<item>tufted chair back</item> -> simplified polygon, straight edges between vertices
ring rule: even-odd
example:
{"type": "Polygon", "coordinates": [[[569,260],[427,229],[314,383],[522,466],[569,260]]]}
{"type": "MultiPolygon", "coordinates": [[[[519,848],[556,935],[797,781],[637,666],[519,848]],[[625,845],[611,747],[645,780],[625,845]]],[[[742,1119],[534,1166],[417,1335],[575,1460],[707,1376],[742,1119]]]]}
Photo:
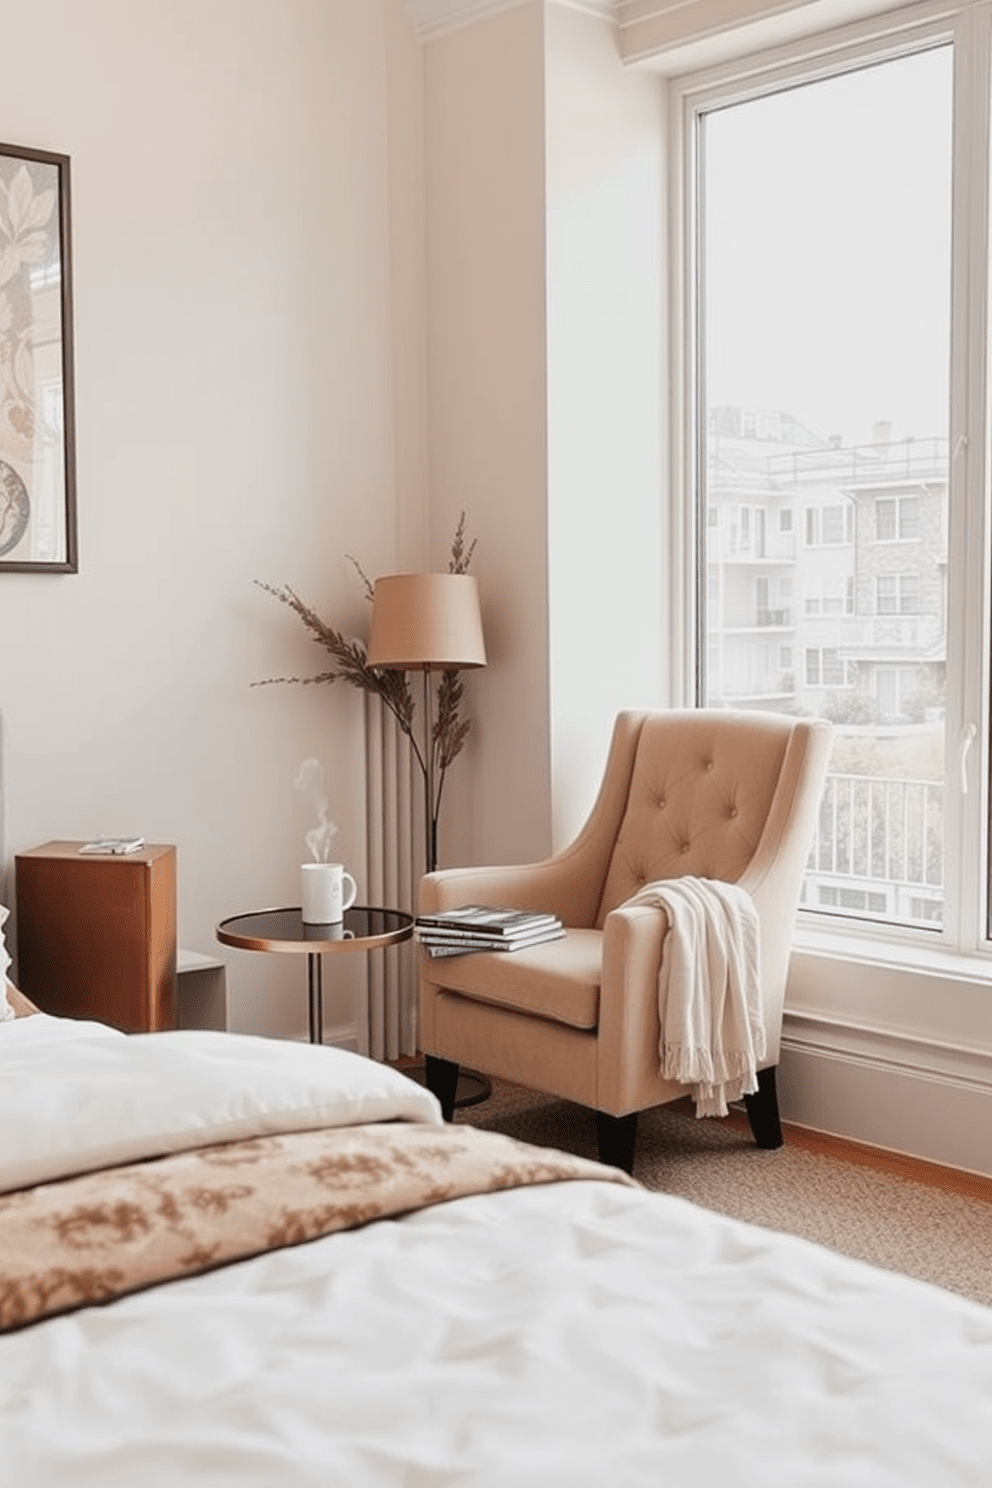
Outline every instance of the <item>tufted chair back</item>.
{"type": "Polygon", "coordinates": [[[640,729],[624,811],[606,873],[595,926],[601,930],[607,915],[649,882],[688,875],[736,882],[751,863],[769,816],[793,721],[785,717],[732,714],[711,710],[688,710],[646,715],[640,729]]]}

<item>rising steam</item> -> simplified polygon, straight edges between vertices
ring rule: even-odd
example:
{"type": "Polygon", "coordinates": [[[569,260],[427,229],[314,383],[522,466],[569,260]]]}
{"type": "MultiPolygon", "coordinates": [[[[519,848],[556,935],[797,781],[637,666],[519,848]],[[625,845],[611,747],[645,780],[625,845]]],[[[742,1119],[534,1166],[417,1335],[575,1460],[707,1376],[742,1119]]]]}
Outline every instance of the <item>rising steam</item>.
{"type": "Polygon", "coordinates": [[[319,760],[309,757],[300,764],[294,783],[295,788],[309,799],[317,813],[317,825],[305,834],[306,845],[313,861],[326,863],[329,859],[331,840],[338,830],[337,826],[327,815],[328,802],[326,792],[323,766],[319,760]]]}

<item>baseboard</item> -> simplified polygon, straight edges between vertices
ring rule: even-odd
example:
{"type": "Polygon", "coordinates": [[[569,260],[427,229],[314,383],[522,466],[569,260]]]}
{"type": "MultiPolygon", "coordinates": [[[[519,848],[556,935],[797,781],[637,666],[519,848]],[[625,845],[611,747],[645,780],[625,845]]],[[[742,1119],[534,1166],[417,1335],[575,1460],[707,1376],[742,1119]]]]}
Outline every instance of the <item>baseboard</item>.
{"type": "Polygon", "coordinates": [[[985,1053],[804,1014],[787,1013],[784,1021],[778,1084],[781,1115],[786,1122],[908,1157],[992,1178],[992,1059],[985,1053]]]}

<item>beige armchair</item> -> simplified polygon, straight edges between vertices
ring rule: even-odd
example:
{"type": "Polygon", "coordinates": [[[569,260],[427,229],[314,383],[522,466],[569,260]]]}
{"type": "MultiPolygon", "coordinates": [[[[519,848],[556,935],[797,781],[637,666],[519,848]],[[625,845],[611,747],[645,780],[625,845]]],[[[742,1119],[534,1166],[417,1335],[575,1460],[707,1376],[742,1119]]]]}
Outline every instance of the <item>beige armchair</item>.
{"type": "Polygon", "coordinates": [[[431,959],[421,950],[420,1034],[429,1084],[451,1120],[459,1064],[591,1107],[596,1111],[600,1157],[631,1172],[638,1111],[685,1096],[688,1088],[660,1077],[658,977],[667,917],[664,911],[625,903],[647,883],[688,874],[738,883],[750,893],[757,915],[766,1050],[757,1093],[745,1099],[757,1145],[773,1147],[782,1143],[775,1086],[790,943],[830,747],[832,726],[824,721],[715,710],[623,712],[617,717],[603,782],[589,818],[573,843],[550,859],[526,866],[455,869],[429,874],[421,881],[420,912],[426,915],[469,902],[554,911],[567,927],[566,938],[526,949],[431,959]]]}

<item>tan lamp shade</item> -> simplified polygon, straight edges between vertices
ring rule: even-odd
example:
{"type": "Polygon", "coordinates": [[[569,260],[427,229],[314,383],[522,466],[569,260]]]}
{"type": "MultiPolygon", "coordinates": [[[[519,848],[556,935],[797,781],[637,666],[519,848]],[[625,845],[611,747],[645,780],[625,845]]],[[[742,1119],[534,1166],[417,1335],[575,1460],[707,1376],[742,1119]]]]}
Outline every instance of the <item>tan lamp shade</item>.
{"type": "Polygon", "coordinates": [[[486,658],[476,578],[463,574],[395,574],[375,580],[372,616],[367,656],[369,666],[401,670],[458,670],[486,665],[486,658]]]}

